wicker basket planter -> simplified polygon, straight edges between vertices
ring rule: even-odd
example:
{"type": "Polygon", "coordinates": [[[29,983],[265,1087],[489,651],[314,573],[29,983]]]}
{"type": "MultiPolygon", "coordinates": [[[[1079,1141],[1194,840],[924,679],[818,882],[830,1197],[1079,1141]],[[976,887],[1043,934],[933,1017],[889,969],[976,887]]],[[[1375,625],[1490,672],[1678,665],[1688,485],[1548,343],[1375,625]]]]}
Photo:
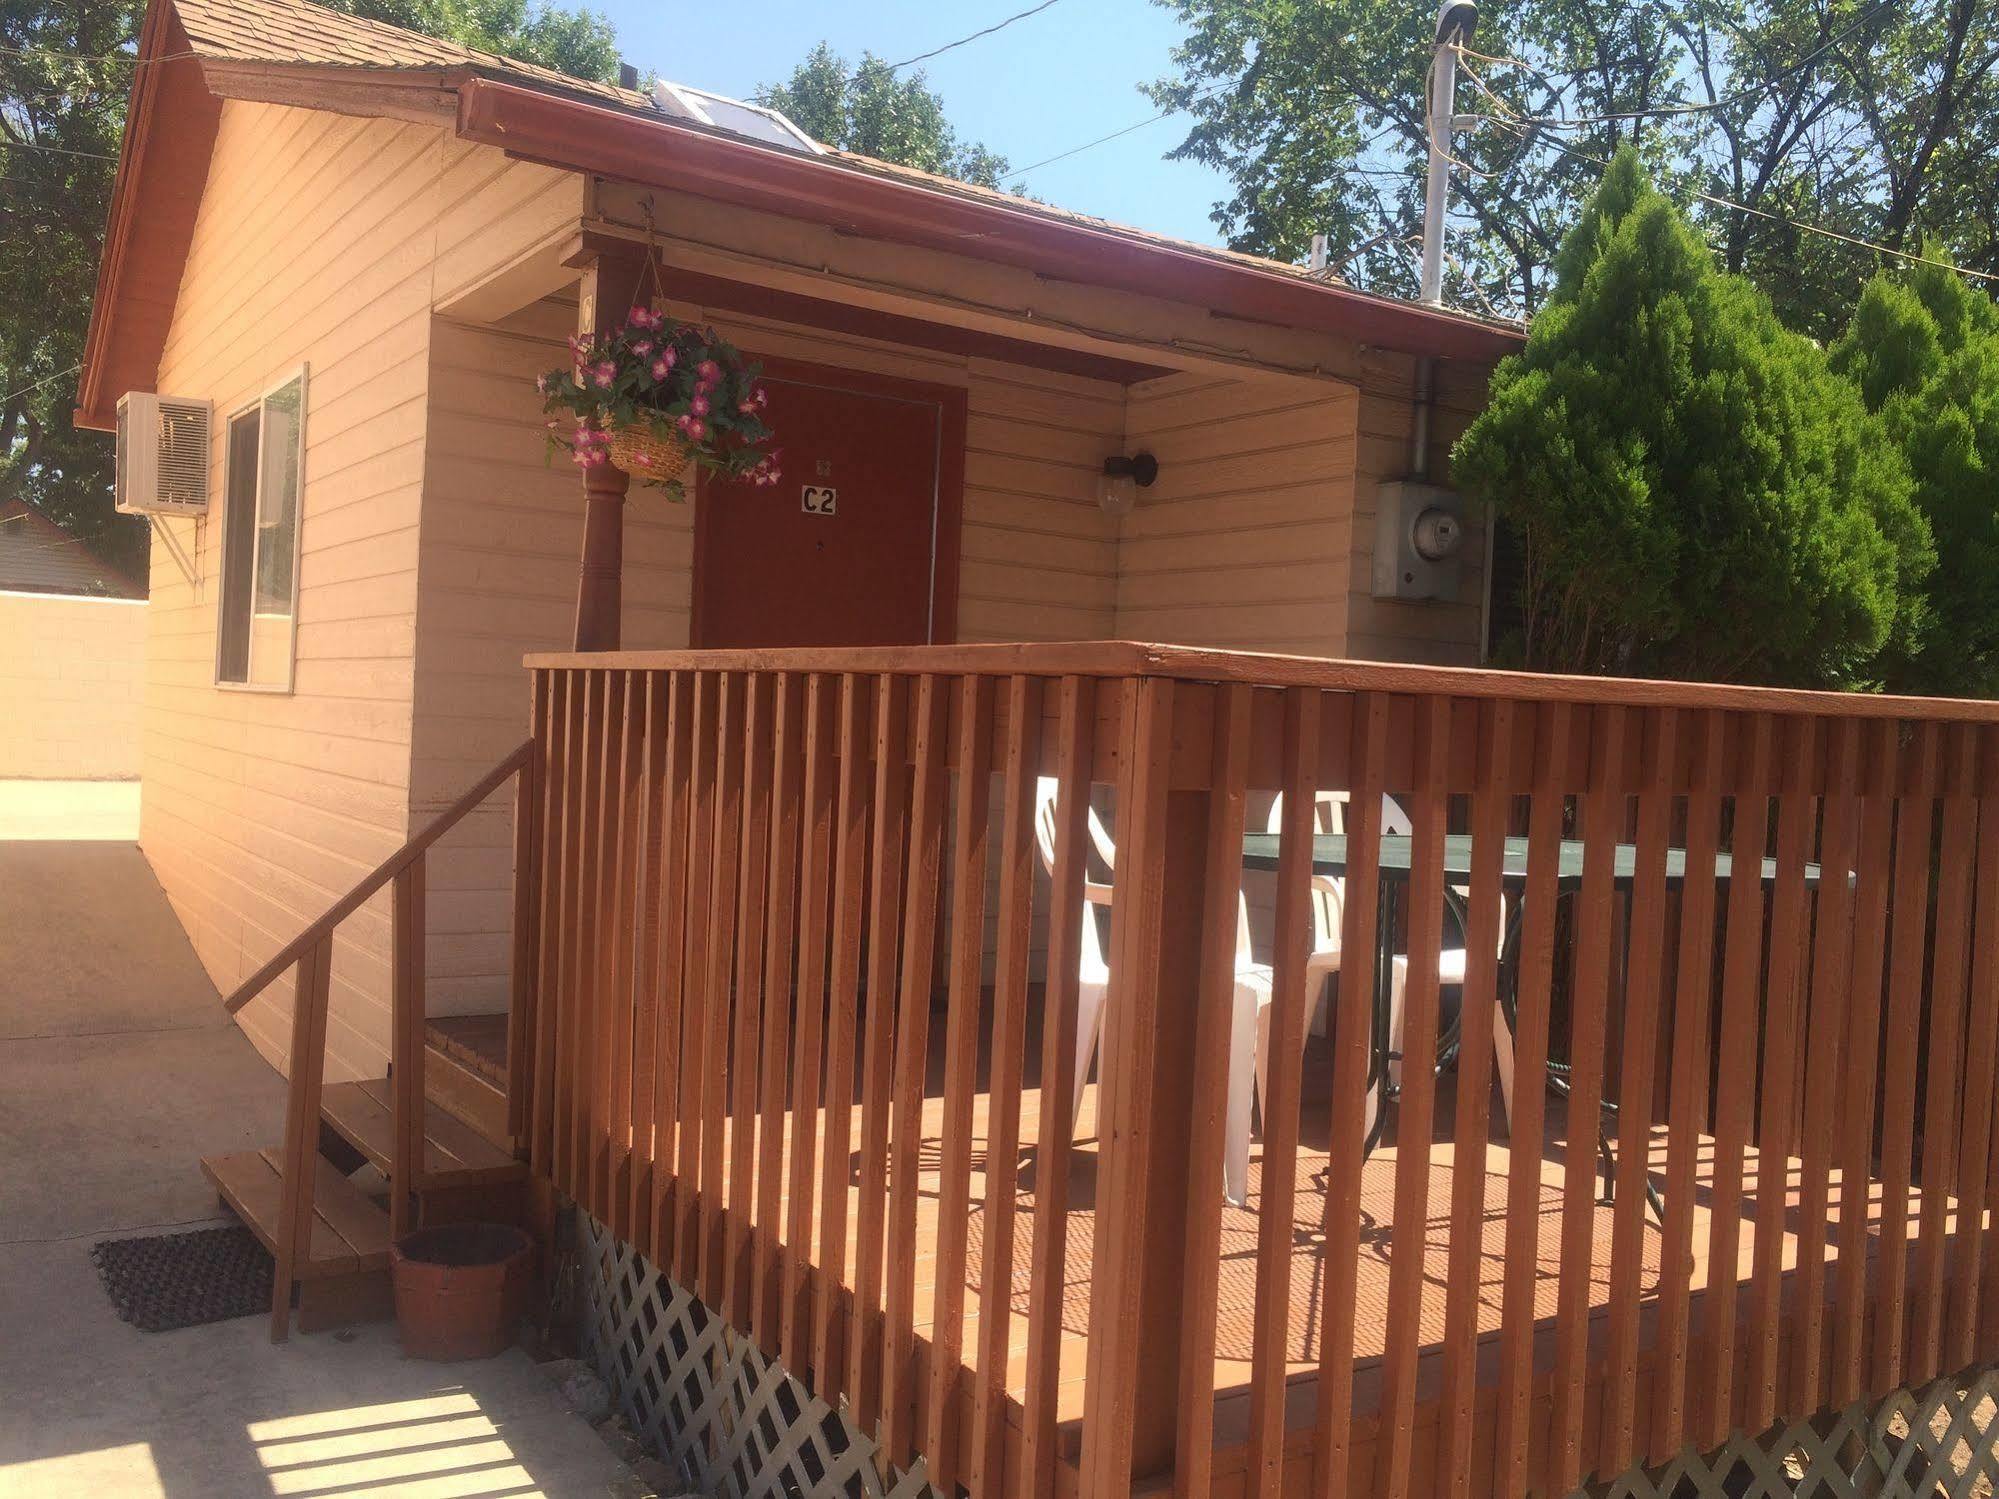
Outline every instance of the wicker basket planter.
{"type": "Polygon", "coordinates": [[[692,461],[694,451],[678,437],[660,437],[650,428],[641,424],[615,427],[609,434],[609,458],[614,465],[633,477],[656,484],[665,484],[681,477],[692,461]]]}

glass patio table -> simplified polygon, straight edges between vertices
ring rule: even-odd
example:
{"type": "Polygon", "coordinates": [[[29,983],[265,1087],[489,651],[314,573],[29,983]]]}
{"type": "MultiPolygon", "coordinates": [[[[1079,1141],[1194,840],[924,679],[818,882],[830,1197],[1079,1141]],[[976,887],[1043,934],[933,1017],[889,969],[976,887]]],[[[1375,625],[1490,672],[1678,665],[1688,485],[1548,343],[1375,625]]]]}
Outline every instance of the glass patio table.
{"type": "MultiPolygon", "coordinates": [[[[1367,1088],[1382,1088],[1382,1103],[1364,1148],[1370,1151],[1377,1142],[1395,1092],[1389,1082],[1391,1062],[1397,1060],[1388,1045],[1397,905],[1411,878],[1413,837],[1403,834],[1380,835],[1377,868],[1382,890],[1378,908],[1371,1056],[1367,1088]]],[[[1528,877],[1528,837],[1508,836],[1501,863],[1501,887],[1508,896],[1500,954],[1499,995],[1502,1015],[1510,1028],[1514,1023],[1514,988],[1528,877]]],[[[1443,843],[1444,902],[1461,935],[1469,930],[1468,900],[1463,888],[1471,882],[1473,837],[1468,834],[1447,834],[1443,843]]],[[[1345,833],[1319,833],[1313,838],[1312,867],[1314,875],[1345,878],[1350,841],[1345,833]]],[[[1559,843],[1555,883],[1557,900],[1580,891],[1584,875],[1585,843],[1568,838],[1559,843]]],[[[1243,868],[1274,873],[1278,866],[1280,835],[1265,832],[1244,834],[1243,868]]],[[[1638,850],[1634,844],[1613,844],[1612,875],[1615,889],[1630,891],[1638,874],[1638,850]]],[[[1664,874],[1669,889],[1682,884],[1687,874],[1688,852],[1682,848],[1667,849],[1664,874]]],[[[1456,1049],[1456,1018],[1439,1030],[1438,1069],[1448,1065],[1456,1049]]],[[[1725,888],[1735,875],[1732,855],[1720,851],[1713,857],[1716,886],[1725,888]]],[[[1775,882],[1777,860],[1764,857],[1759,872],[1765,885],[1775,882]]],[[[1549,1080],[1565,1094],[1564,1068],[1550,1060],[1549,1080]]],[[[1804,865],[1805,888],[1815,888],[1821,875],[1817,864],[1804,865]]],[[[1599,1127],[1599,1147],[1607,1167],[1614,1161],[1606,1135],[1599,1127]]],[[[1646,1194],[1656,1210],[1663,1207],[1649,1181],[1646,1194]]],[[[1604,1111],[1614,1112],[1615,1105],[1604,1102],[1604,1111]]]]}

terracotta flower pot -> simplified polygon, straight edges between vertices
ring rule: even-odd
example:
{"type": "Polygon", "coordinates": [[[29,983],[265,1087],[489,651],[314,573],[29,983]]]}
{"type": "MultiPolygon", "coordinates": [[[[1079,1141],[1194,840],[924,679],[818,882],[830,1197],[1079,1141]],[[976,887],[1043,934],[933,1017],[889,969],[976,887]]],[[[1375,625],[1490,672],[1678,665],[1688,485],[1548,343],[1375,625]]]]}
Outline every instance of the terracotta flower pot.
{"type": "Polygon", "coordinates": [[[406,1356],[428,1360],[447,1361],[492,1357],[504,1351],[513,1341],[515,1326],[524,1309],[535,1247],[532,1237],[516,1227],[488,1223],[461,1223],[417,1230],[394,1242],[389,1254],[400,1341],[406,1356]]]}

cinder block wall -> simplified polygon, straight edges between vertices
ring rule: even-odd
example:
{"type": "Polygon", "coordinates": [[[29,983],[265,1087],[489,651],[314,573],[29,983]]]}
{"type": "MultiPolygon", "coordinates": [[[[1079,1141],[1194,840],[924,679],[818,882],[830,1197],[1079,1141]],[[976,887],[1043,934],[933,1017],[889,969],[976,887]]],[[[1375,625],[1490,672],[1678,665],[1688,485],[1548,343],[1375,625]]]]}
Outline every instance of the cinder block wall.
{"type": "Polygon", "coordinates": [[[0,591],[0,779],[131,779],[139,775],[139,739],[145,656],[146,601],[0,591]]]}

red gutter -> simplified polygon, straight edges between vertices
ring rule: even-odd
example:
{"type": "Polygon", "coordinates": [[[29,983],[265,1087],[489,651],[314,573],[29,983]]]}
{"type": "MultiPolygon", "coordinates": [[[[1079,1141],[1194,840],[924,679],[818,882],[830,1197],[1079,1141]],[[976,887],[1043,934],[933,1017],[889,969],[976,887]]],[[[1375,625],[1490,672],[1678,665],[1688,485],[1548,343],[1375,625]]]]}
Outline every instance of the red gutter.
{"type": "Polygon", "coordinates": [[[1014,266],[1053,278],[1157,295],[1233,317],[1330,334],[1408,353],[1489,363],[1521,347],[1525,334],[1514,330],[1085,223],[1055,219],[998,202],[867,172],[856,167],[688,128],[665,117],[650,118],[476,77],[459,88],[458,136],[502,149],[512,156],[828,224],[858,235],[933,248],[1014,266]]]}

